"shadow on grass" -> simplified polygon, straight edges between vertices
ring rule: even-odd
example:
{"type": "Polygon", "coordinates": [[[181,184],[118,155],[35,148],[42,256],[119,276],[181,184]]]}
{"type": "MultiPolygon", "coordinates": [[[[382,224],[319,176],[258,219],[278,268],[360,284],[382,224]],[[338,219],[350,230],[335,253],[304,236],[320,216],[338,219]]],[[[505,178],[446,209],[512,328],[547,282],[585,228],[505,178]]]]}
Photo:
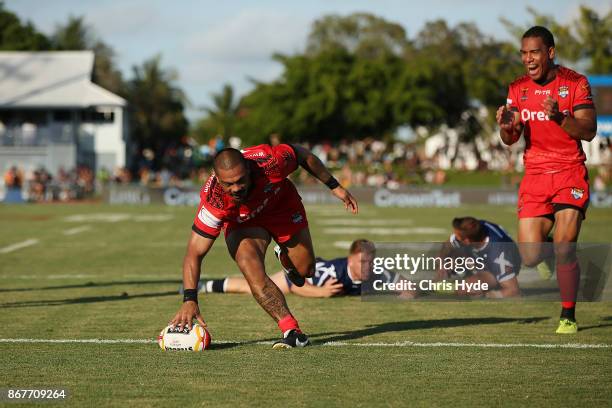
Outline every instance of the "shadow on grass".
{"type": "Polygon", "coordinates": [[[123,285],[138,285],[161,284],[177,284],[177,289],[176,293],[178,293],[178,285],[182,283],[182,280],[174,279],[169,280],[157,280],[135,281],[136,280],[126,281],[97,282],[88,282],[81,284],[61,285],[36,288],[30,287],[26,288],[22,288],[0,289],[0,293],[13,292],[43,291],[52,290],[73,289],[90,288],[105,287],[123,285]]]}
{"type": "Polygon", "coordinates": [[[5,308],[41,307],[56,306],[91,303],[95,303],[113,301],[123,301],[133,299],[138,299],[159,297],[172,296],[178,296],[177,291],[172,291],[149,293],[130,295],[126,293],[123,293],[119,295],[101,296],[83,297],[66,299],[48,300],[39,300],[16,302],[11,302],[0,304],[0,309],[5,308]]]}
{"type": "MultiPolygon", "coordinates": [[[[479,325],[510,323],[527,324],[536,323],[550,319],[548,317],[512,318],[489,317],[482,318],[466,318],[422,320],[399,322],[390,322],[373,325],[369,325],[362,329],[342,332],[338,332],[316,333],[309,336],[313,342],[313,346],[322,346],[328,342],[339,342],[360,339],[367,336],[391,332],[407,332],[415,330],[438,328],[446,328],[479,325]]],[[[262,344],[278,340],[278,338],[267,338],[263,339],[251,340],[229,343],[215,344],[214,339],[211,345],[211,349],[230,349],[235,347],[256,344],[262,344]]]]}
{"type": "MultiPolygon", "coordinates": [[[[601,324],[586,326],[580,326],[579,324],[579,331],[584,331],[594,329],[609,327],[612,327],[612,323],[599,323],[601,324]]],[[[601,321],[608,322],[612,321],[612,316],[605,316],[600,319],[601,321]]]]}
{"type": "Polygon", "coordinates": [[[521,324],[536,323],[550,318],[548,317],[514,318],[492,317],[483,317],[481,318],[464,318],[442,319],[420,320],[411,321],[391,322],[373,325],[369,325],[362,329],[351,331],[340,332],[320,333],[310,336],[320,344],[328,342],[339,342],[360,339],[364,337],[383,333],[396,332],[400,332],[416,330],[470,326],[509,323],[517,323],[521,324]]]}

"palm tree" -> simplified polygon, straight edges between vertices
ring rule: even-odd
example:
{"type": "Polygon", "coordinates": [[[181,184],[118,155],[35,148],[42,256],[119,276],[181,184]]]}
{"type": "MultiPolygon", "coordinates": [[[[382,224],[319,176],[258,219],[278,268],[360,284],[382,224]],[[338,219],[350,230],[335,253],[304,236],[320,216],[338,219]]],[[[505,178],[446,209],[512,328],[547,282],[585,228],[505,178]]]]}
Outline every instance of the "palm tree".
{"type": "Polygon", "coordinates": [[[174,70],[161,67],[161,56],[157,55],[146,61],[142,65],[133,67],[133,78],[128,84],[127,90],[131,111],[130,117],[132,122],[131,129],[134,140],[139,148],[149,147],[154,149],[156,153],[156,161],[168,146],[178,144],[187,133],[188,124],[184,114],[184,107],[188,102],[186,96],[176,83],[178,76],[174,70]]]}
{"type": "Polygon", "coordinates": [[[213,107],[204,107],[204,111],[207,112],[210,123],[216,128],[217,132],[223,136],[224,141],[227,141],[232,135],[237,116],[238,108],[238,104],[234,99],[234,91],[231,85],[225,84],[220,93],[212,94],[213,103],[213,107]]]}

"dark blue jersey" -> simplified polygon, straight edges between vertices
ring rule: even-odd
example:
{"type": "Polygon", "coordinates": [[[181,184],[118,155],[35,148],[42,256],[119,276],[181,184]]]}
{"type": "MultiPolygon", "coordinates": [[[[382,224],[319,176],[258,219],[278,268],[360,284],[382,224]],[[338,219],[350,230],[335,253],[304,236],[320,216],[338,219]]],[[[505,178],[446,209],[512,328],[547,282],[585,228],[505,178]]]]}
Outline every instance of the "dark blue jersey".
{"type": "MultiPolygon", "coordinates": [[[[348,258],[344,257],[330,260],[325,260],[320,258],[316,258],[315,270],[314,277],[305,279],[309,284],[320,287],[324,285],[329,279],[334,278],[343,285],[343,295],[361,295],[362,285],[362,281],[354,279],[349,272],[348,263],[348,258]]],[[[400,275],[386,271],[378,277],[385,282],[398,282],[400,275]]],[[[291,288],[292,284],[285,274],[287,283],[291,288]]]]}
{"type": "Polygon", "coordinates": [[[484,259],[485,266],[484,270],[488,271],[494,275],[499,283],[517,276],[521,266],[521,260],[518,248],[512,239],[501,226],[484,220],[479,220],[486,233],[484,242],[484,246],[478,249],[470,245],[464,245],[458,241],[454,234],[451,235],[450,240],[451,245],[455,248],[461,248],[470,256],[474,258],[479,257],[484,259]]]}
{"type": "Polygon", "coordinates": [[[348,295],[361,295],[361,280],[354,280],[349,273],[348,262],[348,258],[344,257],[330,260],[326,260],[319,258],[316,259],[315,270],[314,276],[307,281],[314,286],[323,286],[324,283],[331,278],[334,278],[343,285],[343,294],[348,295]]]}

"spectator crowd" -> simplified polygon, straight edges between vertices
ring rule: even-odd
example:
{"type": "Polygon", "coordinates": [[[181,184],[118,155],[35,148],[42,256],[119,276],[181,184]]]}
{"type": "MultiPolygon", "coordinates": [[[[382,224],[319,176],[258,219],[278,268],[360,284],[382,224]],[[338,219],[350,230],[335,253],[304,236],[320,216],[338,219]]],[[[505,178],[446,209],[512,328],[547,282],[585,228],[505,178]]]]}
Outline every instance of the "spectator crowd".
{"type": "MultiPolygon", "coordinates": [[[[483,172],[494,171],[509,175],[507,184],[513,185],[521,168],[523,146],[517,146],[510,149],[498,143],[477,141],[471,144],[462,144],[443,135],[434,135],[422,143],[393,141],[389,142],[371,138],[355,141],[342,141],[335,144],[330,143],[304,144],[310,149],[329,167],[344,186],[366,186],[393,189],[408,185],[444,185],[448,179],[448,172],[472,171],[483,172]]],[[[25,171],[14,165],[4,173],[4,191],[20,190],[25,200],[35,202],[58,201],[62,202],[92,198],[96,192],[109,183],[130,184],[159,188],[174,187],[197,187],[203,184],[211,173],[211,162],[216,152],[228,145],[237,148],[241,148],[241,140],[236,137],[230,138],[227,144],[220,137],[216,137],[203,146],[189,145],[169,148],[160,160],[156,161],[152,150],[143,149],[133,169],[123,168],[108,169],[102,168],[95,174],[91,168],[82,165],[68,170],[61,168],[53,175],[43,167],[25,171]],[[159,169],[154,169],[157,162],[159,169]]],[[[612,182],[612,147],[610,139],[601,139],[599,147],[601,162],[592,181],[594,190],[605,190],[612,182]]],[[[317,183],[305,171],[299,171],[293,176],[296,183],[305,185],[317,183]]],[[[271,135],[269,143],[276,144],[281,142],[279,135],[271,135]]]]}

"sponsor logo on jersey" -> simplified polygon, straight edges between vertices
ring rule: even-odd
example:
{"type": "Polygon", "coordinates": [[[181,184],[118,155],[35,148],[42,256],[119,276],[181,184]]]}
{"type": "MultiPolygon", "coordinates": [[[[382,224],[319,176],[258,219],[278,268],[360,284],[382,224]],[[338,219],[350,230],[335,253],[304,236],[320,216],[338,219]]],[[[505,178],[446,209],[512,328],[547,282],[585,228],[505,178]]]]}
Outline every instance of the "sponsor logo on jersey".
{"type": "Polygon", "coordinates": [[[549,117],[542,111],[529,111],[528,109],[525,109],[521,110],[521,118],[523,122],[532,121],[549,121],[549,117]]]}
{"type": "Polygon", "coordinates": [[[270,199],[271,198],[266,198],[259,206],[249,213],[240,213],[238,218],[237,216],[236,221],[236,222],[241,223],[242,223],[254,218],[256,216],[265,208],[270,199]]]}
{"type": "Polygon", "coordinates": [[[522,94],[520,99],[522,100],[520,101],[526,101],[528,98],[528,92],[529,88],[521,88],[521,94],[522,94]]]}
{"type": "Polygon", "coordinates": [[[560,86],[558,91],[558,95],[562,98],[566,98],[569,94],[569,87],[567,86],[560,86]]]}
{"type": "Polygon", "coordinates": [[[549,89],[545,90],[535,90],[535,95],[551,95],[551,90],[549,89]]]}
{"type": "Polygon", "coordinates": [[[571,194],[573,198],[577,200],[581,199],[584,195],[584,190],[579,188],[572,188],[571,190],[571,194]]]}
{"type": "Polygon", "coordinates": [[[252,158],[265,157],[266,155],[266,153],[261,151],[252,152],[248,152],[242,151],[242,152],[247,154],[243,155],[246,157],[244,158],[252,158]]]}

